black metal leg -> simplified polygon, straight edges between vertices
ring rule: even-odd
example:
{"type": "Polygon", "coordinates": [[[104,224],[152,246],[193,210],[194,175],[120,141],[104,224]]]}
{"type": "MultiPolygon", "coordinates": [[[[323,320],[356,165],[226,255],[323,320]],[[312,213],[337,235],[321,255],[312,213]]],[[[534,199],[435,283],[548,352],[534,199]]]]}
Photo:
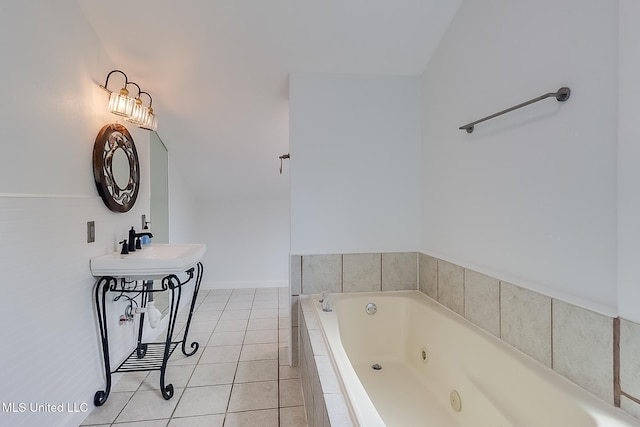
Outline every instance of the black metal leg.
{"type": "MultiPolygon", "coordinates": [[[[140,313],[138,333],[136,352],[138,359],[144,358],[146,354],[147,348],[147,344],[142,343],[143,330],[145,314],[144,313],[140,313]]],[[[142,291],[141,302],[140,307],[146,307],[147,297],[147,293],[142,291]]]]}
{"type": "Polygon", "coordinates": [[[175,287],[172,280],[177,280],[176,276],[171,276],[168,278],[170,293],[171,291],[170,298],[169,325],[168,325],[163,358],[160,373],[160,389],[164,398],[167,400],[171,399],[174,393],[174,389],[172,384],[165,385],[165,377],[168,360],[171,350],[172,337],[174,332],[177,315],[182,289],[180,286],[175,287]],[[177,297],[176,294],[176,288],[177,290],[177,297]]]}
{"type": "Polygon", "coordinates": [[[203,265],[199,262],[197,265],[197,271],[196,282],[194,286],[194,290],[191,302],[190,309],[183,337],[182,342],[181,348],[184,355],[189,356],[193,355],[197,351],[199,347],[199,343],[194,341],[190,345],[193,351],[189,352],[186,351],[186,345],[188,337],[189,328],[195,307],[196,301],[200,286],[203,274],[203,265]]]}
{"type": "Polygon", "coordinates": [[[100,333],[105,371],[106,383],[105,390],[100,390],[95,393],[94,398],[94,402],[95,406],[100,406],[105,403],[110,393],[111,385],[111,373],[109,353],[105,298],[111,282],[116,283],[116,279],[111,277],[102,277],[96,282],[95,293],[95,301],[100,333]]]}

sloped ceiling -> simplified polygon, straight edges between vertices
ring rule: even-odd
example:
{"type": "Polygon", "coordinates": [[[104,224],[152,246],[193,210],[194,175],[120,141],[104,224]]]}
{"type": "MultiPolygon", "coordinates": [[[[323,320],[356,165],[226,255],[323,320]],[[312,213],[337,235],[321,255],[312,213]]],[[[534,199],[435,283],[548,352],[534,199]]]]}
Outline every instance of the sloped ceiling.
{"type": "MultiPolygon", "coordinates": [[[[77,0],[86,17],[97,33],[114,64],[153,96],[153,106],[159,121],[158,133],[196,195],[203,200],[220,201],[237,198],[269,197],[288,198],[288,174],[278,174],[279,155],[289,152],[288,129],[288,75],[294,72],[321,72],[367,74],[420,75],[462,0],[184,0],[113,0],[109,1],[77,0]]],[[[105,70],[104,76],[95,76],[99,82],[111,70],[105,70]]]]}

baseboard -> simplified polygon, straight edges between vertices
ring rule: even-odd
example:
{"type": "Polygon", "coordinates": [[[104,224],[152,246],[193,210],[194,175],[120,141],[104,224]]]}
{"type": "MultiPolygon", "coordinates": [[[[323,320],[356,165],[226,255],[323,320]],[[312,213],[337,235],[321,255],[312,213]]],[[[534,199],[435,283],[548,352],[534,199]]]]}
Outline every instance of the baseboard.
{"type": "Polygon", "coordinates": [[[211,290],[216,289],[236,289],[259,288],[267,288],[288,287],[289,284],[287,280],[273,280],[269,281],[222,281],[210,282],[203,281],[201,285],[201,289],[211,290]]]}

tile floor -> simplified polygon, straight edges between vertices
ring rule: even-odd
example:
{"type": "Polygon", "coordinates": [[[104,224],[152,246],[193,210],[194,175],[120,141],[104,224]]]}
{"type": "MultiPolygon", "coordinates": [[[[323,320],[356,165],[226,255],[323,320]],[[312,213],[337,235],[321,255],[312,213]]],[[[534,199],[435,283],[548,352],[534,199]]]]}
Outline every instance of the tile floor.
{"type": "MultiPolygon", "coordinates": [[[[159,371],[125,373],[114,386],[105,405],[95,408],[84,421],[82,426],[196,427],[200,426],[215,427],[307,427],[298,368],[288,367],[287,340],[289,317],[289,297],[287,288],[245,289],[200,291],[189,333],[189,341],[198,341],[202,347],[192,357],[185,357],[178,347],[171,356],[166,374],[166,382],[174,385],[175,393],[172,399],[164,401],[159,390],[159,371]]],[[[181,313],[178,322],[186,320],[186,313],[181,313]]],[[[182,328],[182,324],[176,324],[176,330],[182,328]]]]}

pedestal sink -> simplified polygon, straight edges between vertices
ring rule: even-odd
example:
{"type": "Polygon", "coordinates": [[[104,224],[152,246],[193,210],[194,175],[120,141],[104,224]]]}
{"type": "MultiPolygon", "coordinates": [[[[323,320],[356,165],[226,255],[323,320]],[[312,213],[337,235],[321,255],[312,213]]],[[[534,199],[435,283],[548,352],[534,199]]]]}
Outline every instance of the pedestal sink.
{"type": "Polygon", "coordinates": [[[119,251],[90,259],[90,268],[93,276],[97,277],[108,276],[118,278],[125,278],[133,280],[144,280],[159,279],[171,274],[179,274],[195,266],[202,259],[207,246],[203,244],[149,244],[140,249],[123,256],[119,251]]]}
{"type": "Polygon", "coordinates": [[[94,404],[99,407],[105,403],[110,393],[112,373],[136,372],[156,370],[160,370],[160,390],[164,399],[170,399],[174,394],[173,384],[165,384],[165,376],[168,360],[175,349],[179,347],[184,356],[189,357],[196,353],[200,344],[194,341],[188,344],[188,333],[203,273],[202,258],[207,247],[203,244],[149,244],[140,249],[125,255],[116,252],[90,259],[91,273],[98,278],[95,287],[95,304],[99,325],[106,383],[105,388],[97,391],[94,396],[94,404]],[[133,304],[138,307],[147,309],[147,298],[155,292],[169,292],[169,322],[164,342],[143,343],[144,311],[139,313],[137,345],[129,355],[116,369],[112,371],[109,348],[108,323],[111,317],[107,316],[107,307],[114,299],[107,299],[107,292],[119,294],[118,298],[124,295],[129,302],[129,309],[133,310],[133,304]],[[181,299],[183,286],[189,283],[194,285],[186,323],[181,333],[183,337],[176,341],[173,337],[181,299]],[[146,287],[146,280],[162,279],[162,290],[146,287]]]}

